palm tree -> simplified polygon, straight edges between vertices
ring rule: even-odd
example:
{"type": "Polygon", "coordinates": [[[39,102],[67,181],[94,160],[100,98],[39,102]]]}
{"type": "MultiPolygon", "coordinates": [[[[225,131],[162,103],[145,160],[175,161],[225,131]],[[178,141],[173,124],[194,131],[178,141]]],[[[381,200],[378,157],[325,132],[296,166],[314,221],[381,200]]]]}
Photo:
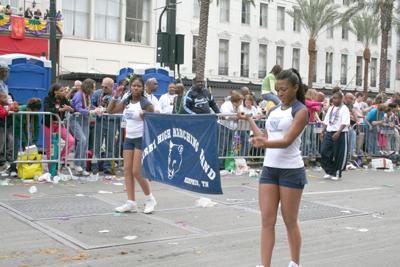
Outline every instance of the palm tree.
{"type": "Polygon", "coordinates": [[[296,0],[297,4],[293,6],[293,10],[286,11],[288,14],[294,18],[299,19],[302,25],[306,31],[309,36],[308,53],[309,51],[309,64],[308,87],[312,89],[313,77],[313,63],[315,59],[316,45],[316,41],[322,29],[325,27],[332,25],[332,28],[338,27],[340,23],[336,23],[340,16],[338,10],[341,6],[333,4],[331,0],[296,0]]]}
{"type": "Polygon", "coordinates": [[[363,57],[365,61],[364,72],[364,93],[367,97],[368,77],[368,72],[369,64],[371,56],[370,48],[372,41],[380,36],[381,32],[379,27],[379,23],[380,19],[379,16],[374,16],[366,12],[362,12],[361,16],[354,16],[351,18],[352,26],[348,29],[358,36],[359,40],[361,41],[365,48],[364,50],[363,57]]]}
{"type": "MultiPolygon", "coordinates": [[[[196,64],[196,75],[198,75],[202,77],[204,77],[205,64],[206,60],[206,54],[207,40],[208,30],[209,12],[210,4],[213,0],[194,0],[199,2],[200,8],[199,34],[198,45],[198,50],[196,64]]],[[[256,5],[255,4],[254,0],[247,0],[254,6],[256,5]]],[[[217,0],[217,5],[219,5],[219,0],[217,0]]]]}
{"type": "Polygon", "coordinates": [[[381,40],[381,49],[379,83],[379,92],[385,92],[386,88],[386,69],[387,61],[388,39],[389,33],[392,27],[392,23],[399,24],[398,19],[394,16],[394,12],[398,13],[394,6],[394,2],[397,0],[351,0],[349,1],[356,4],[352,6],[344,13],[344,18],[350,18],[359,12],[364,11],[369,11],[373,14],[380,14],[380,25],[382,37],[381,40]]]}

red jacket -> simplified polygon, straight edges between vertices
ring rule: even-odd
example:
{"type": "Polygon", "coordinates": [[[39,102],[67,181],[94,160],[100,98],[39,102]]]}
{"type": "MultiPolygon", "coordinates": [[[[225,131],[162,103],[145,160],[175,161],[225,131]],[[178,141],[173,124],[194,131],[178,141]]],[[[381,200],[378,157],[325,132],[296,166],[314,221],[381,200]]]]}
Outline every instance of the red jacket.
{"type": "MultiPolygon", "coordinates": [[[[13,111],[18,112],[19,110],[19,108],[17,107],[15,107],[10,110],[7,108],[12,105],[7,103],[5,104],[1,103],[0,106],[0,126],[3,127],[5,126],[6,121],[5,117],[9,115],[8,111],[13,111]]],[[[8,118],[10,119],[7,119],[7,126],[12,126],[13,119],[12,118],[8,118]]]]}

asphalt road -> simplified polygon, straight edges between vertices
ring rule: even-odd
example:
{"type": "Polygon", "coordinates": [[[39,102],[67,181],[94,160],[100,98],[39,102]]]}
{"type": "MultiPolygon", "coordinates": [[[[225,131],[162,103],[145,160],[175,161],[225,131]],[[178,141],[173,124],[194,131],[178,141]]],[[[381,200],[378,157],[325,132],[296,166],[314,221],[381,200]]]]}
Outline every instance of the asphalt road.
{"type": "MultiPolygon", "coordinates": [[[[32,194],[28,192],[32,184],[25,186],[16,178],[10,182],[15,185],[0,187],[0,208],[1,224],[0,247],[0,266],[192,266],[206,267],[213,266],[255,266],[260,264],[260,216],[257,199],[258,180],[245,175],[222,177],[223,196],[202,195],[217,202],[217,206],[206,208],[195,207],[195,202],[201,195],[182,190],[156,182],[151,182],[152,190],[158,204],[154,213],[149,215],[138,213],[120,217],[114,216],[113,208],[126,200],[123,182],[117,178],[124,175],[120,169],[114,181],[81,182],[77,181],[62,182],[56,185],[51,183],[35,184],[39,192],[32,194]],[[30,198],[18,197],[13,194],[30,195],[30,198]],[[113,193],[99,194],[100,190],[113,193]],[[126,236],[134,236],[127,241],[126,236]]],[[[341,181],[324,180],[323,174],[312,170],[307,171],[309,183],[304,190],[299,218],[303,237],[301,263],[302,267],[319,266],[400,266],[400,169],[393,172],[362,170],[345,172],[341,181]]],[[[271,266],[288,266],[290,255],[283,219],[279,215],[276,230],[276,242],[271,266]]],[[[137,186],[137,200],[143,212],[144,195],[137,186]]]]}

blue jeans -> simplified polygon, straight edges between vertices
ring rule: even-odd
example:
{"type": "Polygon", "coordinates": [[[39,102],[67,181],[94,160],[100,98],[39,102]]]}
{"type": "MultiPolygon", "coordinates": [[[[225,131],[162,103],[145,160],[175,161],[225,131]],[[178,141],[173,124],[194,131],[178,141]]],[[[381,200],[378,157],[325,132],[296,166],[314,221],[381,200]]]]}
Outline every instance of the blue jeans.
{"type": "Polygon", "coordinates": [[[272,101],[276,104],[274,105],[278,105],[280,102],[279,98],[271,92],[271,93],[264,94],[263,93],[262,98],[268,101],[272,101]]]}
{"type": "Polygon", "coordinates": [[[366,135],[367,134],[368,135],[366,139],[367,141],[368,139],[367,149],[368,153],[372,153],[375,154],[378,150],[378,141],[377,134],[378,132],[376,127],[375,126],[371,132],[368,127],[366,135]]]}
{"type": "MultiPolygon", "coordinates": [[[[113,119],[107,120],[109,119],[105,119],[101,120],[99,118],[96,122],[95,131],[94,156],[94,158],[101,159],[100,150],[105,139],[106,154],[106,158],[112,159],[113,157],[114,143],[116,132],[115,124],[113,119]]],[[[106,171],[110,170],[112,166],[112,160],[104,161],[103,170],[106,171]]],[[[98,163],[94,162],[92,165],[92,170],[99,169],[98,163]]]]}
{"type": "MultiPolygon", "coordinates": [[[[88,119],[83,115],[79,115],[77,116],[71,116],[69,125],[72,132],[76,141],[75,142],[76,147],[74,159],[86,159],[87,143],[89,132],[89,126],[88,119]]],[[[75,166],[81,166],[83,170],[86,170],[86,161],[74,161],[75,166]]]]}
{"type": "MultiPolygon", "coordinates": [[[[233,141],[234,131],[220,124],[217,126],[219,126],[217,132],[218,151],[218,155],[219,157],[223,157],[227,156],[228,152],[228,151],[232,151],[232,145],[233,141]]],[[[223,169],[225,169],[225,159],[220,159],[219,162],[219,167],[223,169]]]]}

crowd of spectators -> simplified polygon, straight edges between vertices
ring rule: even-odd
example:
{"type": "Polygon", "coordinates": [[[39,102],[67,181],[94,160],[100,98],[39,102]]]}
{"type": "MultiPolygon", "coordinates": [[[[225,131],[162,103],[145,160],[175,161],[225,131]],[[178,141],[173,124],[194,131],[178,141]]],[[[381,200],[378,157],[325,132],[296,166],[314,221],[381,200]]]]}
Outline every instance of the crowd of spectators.
{"type": "MultiPolygon", "coordinates": [[[[46,20],[50,17],[50,13],[49,9],[46,9],[46,11],[43,15],[40,9],[37,9],[37,10],[33,12],[30,7],[26,7],[28,8],[24,11],[24,7],[20,7],[16,14],[15,13],[13,14],[12,10],[10,5],[6,5],[5,7],[2,7],[0,2],[0,14],[9,15],[14,15],[27,18],[30,19],[42,20],[46,20]]],[[[56,20],[60,20],[62,19],[62,15],[61,10],[60,10],[56,12],[56,20]]]]}

